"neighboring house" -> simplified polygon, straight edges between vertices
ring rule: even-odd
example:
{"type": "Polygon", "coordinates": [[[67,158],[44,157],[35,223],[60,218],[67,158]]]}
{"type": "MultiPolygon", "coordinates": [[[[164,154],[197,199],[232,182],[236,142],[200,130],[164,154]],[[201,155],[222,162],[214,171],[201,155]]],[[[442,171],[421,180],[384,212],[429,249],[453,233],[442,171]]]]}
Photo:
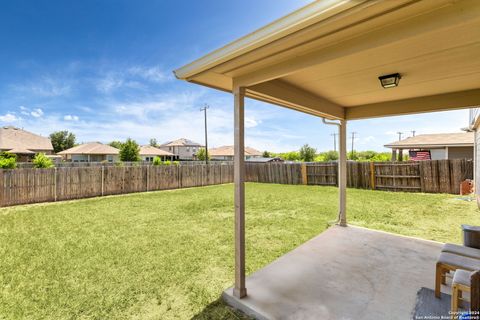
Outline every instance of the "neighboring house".
{"type": "Polygon", "coordinates": [[[38,135],[22,129],[11,126],[6,126],[1,128],[0,129],[0,151],[6,151],[17,155],[17,160],[21,162],[30,160],[36,153],[44,153],[48,155],[53,155],[53,147],[49,138],[38,135]]]}
{"type": "MultiPolygon", "coordinates": [[[[215,160],[233,160],[234,158],[234,146],[223,146],[221,147],[209,149],[208,153],[210,157],[210,159],[215,160]]],[[[263,153],[259,151],[250,147],[245,147],[245,159],[248,160],[254,158],[261,158],[263,153]]]]}
{"type": "Polygon", "coordinates": [[[194,160],[199,149],[203,147],[202,145],[191,140],[183,138],[182,138],[162,144],[159,148],[162,150],[167,151],[173,154],[180,160],[194,160]]]}
{"type": "Polygon", "coordinates": [[[173,153],[148,145],[144,146],[142,146],[141,145],[139,155],[140,153],[141,160],[149,162],[152,162],[154,158],[158,156],[159,157],[163,160],[174,160],[176,157],[173,153]]]}
{"type": "Polygon", "coordinates": [[[465,132],[461,133],[424,134],[411,137],[385,145],[385,147],[392,149],[392,160],[396,160],[398,154],[398,161],[402,161],[403,150],[408,150],[410,159],[413,160],[432,160],[455,159],[473,159],[474,153],[474,132],[465,132]]]}
{"type": "Polygon", "coordinates": [[[79,145],[69,149],[59,152],[58,154],[63,156],[64,160],[75,162],[113,162],[118,161],[119,157],[119,149],[112,147],[112,146],[103,144],[99,142],[92,142],[79,145]]]}
{"type": "Polygon", "coordinates": [[[261,157],[254,157],[246,160],[247,162],[252,163],[283,163],[284,161],[284,160],[278,157],[271,158],[261,157]]]}

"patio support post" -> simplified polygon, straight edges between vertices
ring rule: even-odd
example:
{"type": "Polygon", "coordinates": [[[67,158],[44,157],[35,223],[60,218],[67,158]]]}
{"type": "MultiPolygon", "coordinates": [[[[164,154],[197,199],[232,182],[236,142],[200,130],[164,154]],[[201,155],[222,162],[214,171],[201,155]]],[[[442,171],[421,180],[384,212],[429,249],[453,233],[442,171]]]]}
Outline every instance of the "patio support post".
{"type": "Polygon", "coordinates": [[[346,213],[346,197],[347,175],[347,120],[340,120],[339,133],[339,161],[338,166],[339,172],[338,176],[339,198],[339,226],[347,226],[346,213]]]}
{"type": "Polygon", "coordinates": [[[234,86],[233,90],[234,98],[234,184],[235,192],[234,196],[235,208],[235,286],[233,292],[235,297],[242,298],[246,296],[247,292],[245,284],[245,187],[244,183],[245,179],[244,150],[244,107],[245,87],[234,86]]]}
{"type": "Polygon", "coordinates": [[[391,161],[393,162],[397,161],[397,150],[393,148],[392,149],[392,154],[391,161]]]}

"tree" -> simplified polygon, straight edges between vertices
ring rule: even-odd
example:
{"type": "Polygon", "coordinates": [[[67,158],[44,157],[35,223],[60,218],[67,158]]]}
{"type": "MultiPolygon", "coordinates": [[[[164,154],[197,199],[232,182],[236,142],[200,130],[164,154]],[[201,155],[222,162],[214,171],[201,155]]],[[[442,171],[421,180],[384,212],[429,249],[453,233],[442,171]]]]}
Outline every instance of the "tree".
{"type": "Polygon", "coordinates": [[[109,145],[115,148],[120,149],[122,148],[123,143],[120,141],[113,141],[109,143],[109,145]]]}
{"type": "Polygon", "coordinates": [[[155,138],[151,138],[149,142],[150,146],[154,147],[158,147],[160,145],[157,143],[157,139],[155,138]]]}
{"type": "Polygon", "coordinates": [[[43,153],[40,153],[36,154],[33,160],[34,167],[37,168],[50,168],[54,166],[53,161],[49,158],[43,153]]]}
{"type": "Polygon", "coordinates": [[[269,158],[273,156],[269,153],[271,152],[265,151],[264,151],[262,155],[262,157],[267,158],[269,158]]]}
{"type": "Polygon", "coordinates": [[[65,130],[63,131],[57,131],[50,134],[50,139],[55,153],[57,153],[70,148],[74,147],[76,142],[76,138],[74,134],[65,130]]]}
{"type": "Polygon", "coordinates": [[[322,152],[315,158],[315,161],[322,162],[334,161],[338,160],[339,156],[337,151],[334,151],[330,150],[332,151],[322,152]]]}
{"type": "Polygon", "coordinates": [[[283,153],[278,154],[279,157],[287,161],[299,161],[300,159],[300,157],[299,152],[293,151],[289,152],[283,153]]]}
{"type": "Polygon", "coordinates": [[[140,149],[139,145],[135,141],[130,138],[128,138],[125,143],[122,144],[119,152],[120,160],[123,161],[135,162],[140,160],[140,158],[139,153],[140,149]]]}
{"type": "Polygon", "coordinates": [[[306,144],[300,149],[299,153],[300,159],[304,161],[305,162],[311,162],[314,160],[316,152],[316,149],[312,147],[311,147],[307,144],[306,144]]]}
{"type": "MultiPolygon", "coordinates": [[[[206,154],[206,149],[204,148],[200,148],[197,153],[196,155],[198,160],[203,161],[207,160],[206,159],[207,153],[206,154]]],[[[208,155],[208,159],[210,159],[210,155],[208,155]]]]}

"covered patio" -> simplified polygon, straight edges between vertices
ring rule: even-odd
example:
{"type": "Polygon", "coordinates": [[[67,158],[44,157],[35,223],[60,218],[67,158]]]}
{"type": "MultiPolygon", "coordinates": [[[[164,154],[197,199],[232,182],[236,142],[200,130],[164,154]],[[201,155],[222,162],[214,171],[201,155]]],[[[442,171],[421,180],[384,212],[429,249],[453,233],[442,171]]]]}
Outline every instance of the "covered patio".
{"type": "Polygon", "coordinates": [[[223,295],[227,303],[249,315],[259,319],[410,319],[415,304],[417,291],[422,287],[429,288],[434,282],[434,274],[432,270],[441,247],[441,243],[391,234],[358,227],[346,227],[334,226],[250,276],[245,280],[250,293],[244,299],[238,299],[233,294],[233,288],[226,290],[223,295]],[[348,246],[348,255],[344,252],[348,246]]]}
{"type": "Polygon", "coordinates": [[[258,317],[281,318],[351,317],[366,308],[361,302],[368,303],[366,318],[385,314],[387,308],[402,319],[421,286],[433,287],[434,257],[440,252],[437,245],[420,241],[416,242],[359,230],[355,228],[331,229],[248,278],[245,273],[245,256],[244,111],[245,96],[323,118],[324,123],[339,126],[339,203],[338,226],[347,226],[346,198],[347,122],[355,120],[466,108],[480,105],[480,2],[476,0],[421,0],[365,1],[325,0],[312,3],[175,71],[177,78],[232,93],[234,98],[235,264],[235,287],[226,293],[227,300],[238,307],[255,309],[258,317]],[[408,266],[370,262],[369,256],[377,257],[371,261],[397,259],[410,257],[408,266]],[[283,305],[306,307],[303,317],[284,309],[283,305]],[[365,232],[368,236],[360,242],[348,238],[365,232]],[[303,303],[295,300],[295,291],[301,294],[303,303]],[[399,290],[403,293],[395,298],[392,293],[399,290]],[[399,304],[406,304],[398,309],[391,307],[399,304]],[[385,242],[378,245],[378,236],[385,242]]]}

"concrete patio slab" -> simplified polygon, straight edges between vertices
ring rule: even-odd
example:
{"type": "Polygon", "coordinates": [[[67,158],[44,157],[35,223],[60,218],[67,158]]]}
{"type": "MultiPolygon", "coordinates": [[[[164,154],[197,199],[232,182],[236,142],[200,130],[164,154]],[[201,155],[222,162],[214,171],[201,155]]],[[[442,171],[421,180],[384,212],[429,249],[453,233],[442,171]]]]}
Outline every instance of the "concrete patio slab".
{"type": "Polygon", "coordinates": [[[417,291],[423,287],[434,288],[435,263],[441,249],[441,243],[396,235],[384,232],[351,226],[347,227],[334,226],[260,270],[249,276],[246,281],[248,296],[241,300],[234,297],[232,288],[226,290],[223,295],[224,300],[230,305],[258,319],[403,319],[410,319],[415,303],[417,291]]]}

